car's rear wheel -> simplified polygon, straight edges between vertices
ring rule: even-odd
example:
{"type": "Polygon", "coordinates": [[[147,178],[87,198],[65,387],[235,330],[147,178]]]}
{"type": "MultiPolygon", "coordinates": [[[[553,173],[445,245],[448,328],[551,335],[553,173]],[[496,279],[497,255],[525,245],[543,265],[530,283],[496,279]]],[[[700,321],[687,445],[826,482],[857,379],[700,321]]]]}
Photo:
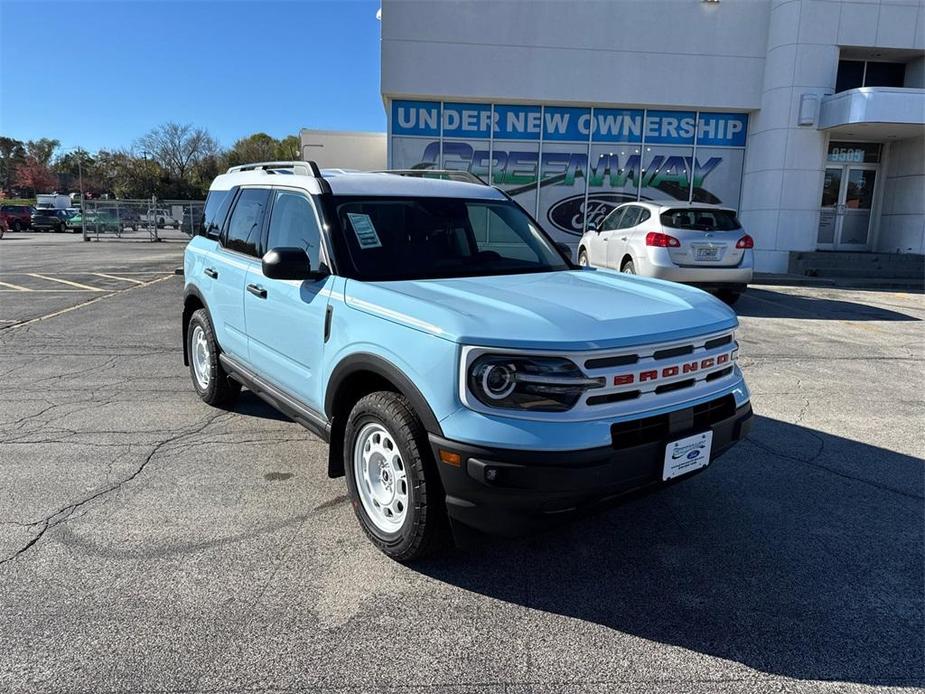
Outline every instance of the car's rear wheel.
{"type": "Polygon", "coordinates": [[[632,260],[626,260],[623,264],[621,268],[621,272],[626,274],[635,275],[636,273],[634,264],[632,260]]]}
{"type": "Polygon", "coordinates": [[[586,249],[581,248],[579,252],[578,261],[579,265],[583,267],[589,267],[590,265],[588,255],[586,249]]]}
{"type": "Polygon", "coordinates": [[[728,305],[732,306],[738,301],[742,293],[738,291],[728,290],[722,290],[717,293],[718,298],[728,305]]]}
{"type": "Polygon", "coordinates": [[[234,404],[240,391],[241,385],[230,379],[221,364],[219,358],[220,351],[217,344],[209,315],[206,309],[199,309],[193,313],[188,325],[187,334],[187,352],[193,385],[201,399],[214,407],[227,408],[234,404]]]}
{"type": "Polygon", "coordinates": [[[424,428],[406,398],[398,393],[383,391],[370,394],[358,401],[349,415],[344,438],[344,462],[348,488],[356,515],[369,539],[385,554],[398,561],[412,561],[433,552],[444,541],[446,525],[442,494],[424,428]]]}

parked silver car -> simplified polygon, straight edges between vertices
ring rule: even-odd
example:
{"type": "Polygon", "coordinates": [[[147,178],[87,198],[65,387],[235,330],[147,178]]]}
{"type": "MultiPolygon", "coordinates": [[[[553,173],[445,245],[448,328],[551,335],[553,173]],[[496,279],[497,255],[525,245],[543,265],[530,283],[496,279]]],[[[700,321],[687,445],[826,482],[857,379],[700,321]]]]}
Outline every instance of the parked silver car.
{"type": "Polygon", "coordinates": [[[753,238],[743,230],[733,209],[694,203],[668,204],[657,202],[638,201],[624,204],[616,208],[598,225],[591,225],[579,243],[579,263],[588,266],[610,268],[623,272],[696,285],[715,292],[728,303],[734,303],[753,277],[753,238]]]}

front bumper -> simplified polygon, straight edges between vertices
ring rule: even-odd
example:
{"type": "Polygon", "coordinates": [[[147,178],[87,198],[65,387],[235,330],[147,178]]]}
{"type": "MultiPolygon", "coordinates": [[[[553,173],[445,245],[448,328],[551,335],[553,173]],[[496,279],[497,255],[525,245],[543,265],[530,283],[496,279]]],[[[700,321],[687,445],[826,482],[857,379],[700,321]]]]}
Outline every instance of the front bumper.
{"type": "Polygon", "coordinates": [[[662,484],[661,476],[666,446],[669,442],[708,430],[713,432],[711,462],[747,434],[751,426],[753,413],[749,402],[737,407],[731,395],[704,404],[658,416],[614,425],[614,445],[573,451],[532,451],[489,448],[458,443],[430,434],[430,441],[445,491],[448,514],[453,521],[492,534],[517,535],[544,525],[565,513],[582,509],[641,488],[662,484]],[[459,454],[458,466],[441,461],[441,451],[459,454]]]}

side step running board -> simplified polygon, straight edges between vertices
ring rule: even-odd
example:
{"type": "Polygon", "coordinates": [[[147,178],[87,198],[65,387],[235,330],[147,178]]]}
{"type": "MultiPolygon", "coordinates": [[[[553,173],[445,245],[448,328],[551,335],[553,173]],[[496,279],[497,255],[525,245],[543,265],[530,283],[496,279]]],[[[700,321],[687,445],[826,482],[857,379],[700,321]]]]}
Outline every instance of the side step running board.
{"type": "Polygon", "coordinates": [[[252,372],[234,359],[221,352],[219,358],[221,363],[231,378],[245,386],[266,402],[309,430],[327,443],[330,438],[330,422],[322,415],[311,408],[288,395],[278,388],[252,372]]]}

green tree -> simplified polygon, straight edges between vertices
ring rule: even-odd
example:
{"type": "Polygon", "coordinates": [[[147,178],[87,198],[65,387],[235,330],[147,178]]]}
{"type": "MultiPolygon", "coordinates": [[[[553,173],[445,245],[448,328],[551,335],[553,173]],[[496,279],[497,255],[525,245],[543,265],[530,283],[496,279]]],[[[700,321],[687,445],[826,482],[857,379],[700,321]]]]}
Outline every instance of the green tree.
{"type": "Polygon", "coordinates": [[[43,166],[48,167],[51,163],[55,152],[60,146],[60,141],[55,139],[45,138],[41,138],[37,140],[30,140],[25,143],[25,147],[26,155],[30,157],[43,166]]]}
{"type": "Polygon", "coordinates": [[[0,136],[0,190],[9,192],[15,179],[16,168],[24,162],[26,154],[23,141],[4,136],[0,136]]]}

